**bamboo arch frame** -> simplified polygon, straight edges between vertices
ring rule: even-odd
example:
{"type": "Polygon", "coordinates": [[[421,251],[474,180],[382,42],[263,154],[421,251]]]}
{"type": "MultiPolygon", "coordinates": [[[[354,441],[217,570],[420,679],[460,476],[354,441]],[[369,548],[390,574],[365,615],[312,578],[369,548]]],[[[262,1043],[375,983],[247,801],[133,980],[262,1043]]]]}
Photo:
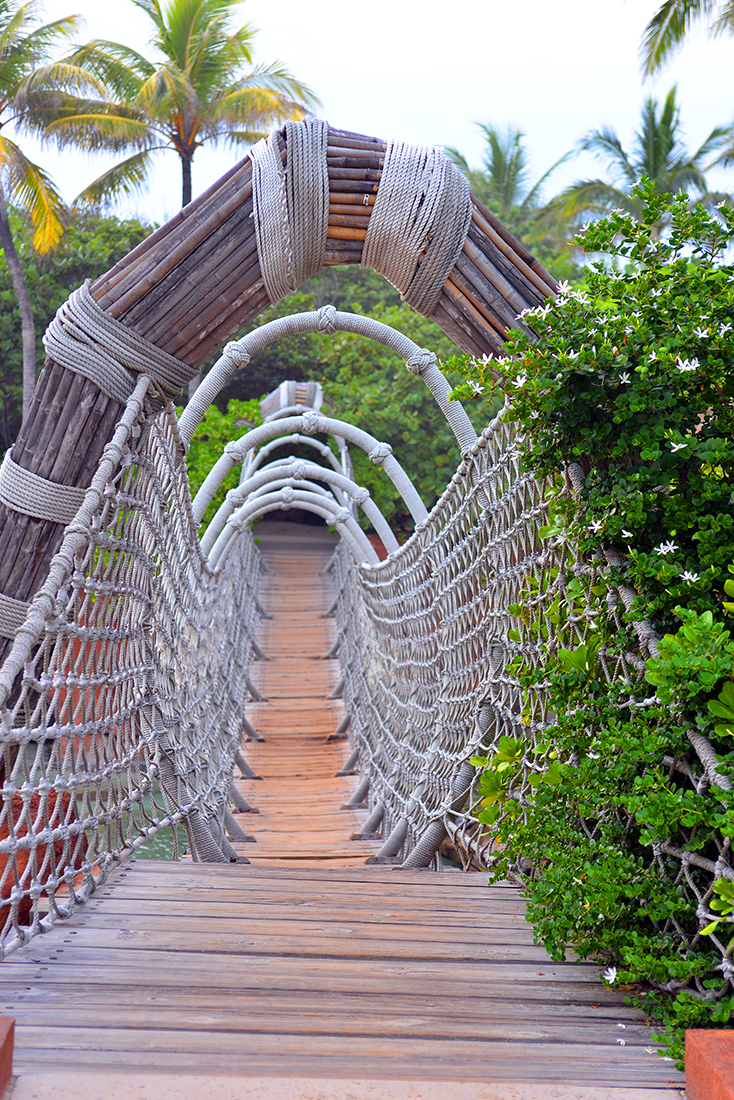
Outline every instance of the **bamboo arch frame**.
{"type": "MultiPolygon", "coordinates": [[[[91,285],[91,295],[103,311],[188,366],[193,376],[209,356],[250,323],[269,304],[259,265],[253,220],[252,161],[248,155],[218,181],[91,285]]],[[[465,245],[442,291],[432,317],[464,353],[501,355],[503,343],[523,309],[535,306],[556,292],[557,282],[476,198],[472,197],[471,223],[465,245]]],[[[49,359],[40,377],[28,415],[12,452],[16,464],[57,484],[87,488],[125,407],[90,380],[49,359]]],[[[330,128],[327,143],[329,207],[325,265],[360,264],[369,218],[380,183],[387,144],[378,139],[330,128]]],[[[62,523],[32,517],[0,504],[0,597],[27,603],[43,582],[64,530],[62,523]]],[[[0,660],[9,644],[0,640],[0,660]]]]}

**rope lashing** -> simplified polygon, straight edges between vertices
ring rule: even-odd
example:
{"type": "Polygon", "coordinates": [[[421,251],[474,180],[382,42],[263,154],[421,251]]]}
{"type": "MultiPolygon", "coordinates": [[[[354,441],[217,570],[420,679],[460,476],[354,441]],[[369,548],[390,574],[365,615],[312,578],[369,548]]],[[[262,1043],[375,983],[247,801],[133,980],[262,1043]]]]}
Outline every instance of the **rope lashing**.
{"type": "Polygon", "coordinates": [[[272,303],[276,303],[294,290],[293,261],[288,225],[285,174],[283,163],[283,138],[277,130],[267,138],[262,139],[251,148],[253,197],[253,216],[257,250],[265,289],[272,303]]]}
{"type": "Polygon", "coordinates": [[[247,350],[238,342],[233,341],[226,344],[223,350],[222,355],[232,367],[233,371],[242,369],[249,364],[251,357],[247,350]]]}
{"type": "Polygon", "coordinates": [[[406,368],[414,375],[420,376],[428,367],[437,365],[437,356],[427,348],[421,348],[407,359],[405,363],[406,368]]]}
{"type": "Polygon", "coordinates": [[[326,430],[325,424],[325,420],[320,414],[313,412],[307,412],[302,415],[302,429],[305,434],[311,435],[317,432],[326,430]]]}
{"type": "Polygon", "coordinates": [[[282,132],[276,132],[258,142],[250,151],[253,167],[253,216],[257,249],[264,285],[271,302],[276,303],[297,289],[305,280],[323,268],[327,234],[329,190],[327,160],[328,125],[325,121],[311,118],[299,123],[286,123],[284,140],[282,132]]]}
{"type": "Polygon", "coordinates": [[[443,286],[463,249],[471,219],[471,195],[468,181],[450,162],[440,147],[423,146],[400,142],[389,142],[382,176],[368,225],[361,263],[381,273],[401,294],[402,299],[425,316],[431,316],[435,309],[443,286]]]}
{"type": "Polygon", "coordinates": [[[24,601],[17,600],[0,593],[0,637],[12,639],[25,621],[30,604],[24,601]]]}
{"type": "Polygon", "coordinates": [[[388,444],[384,442],[380,442],[368,455],[368,458],[376,465],[381,465],[388,456],[392,454],[392,447],[388,444]]]}
{"type": "Polygon", "coordinates": [[[328,126],[325,121],[307,117],[301,123],[289,122],[285,125],[287,152],[286,180],[288,220],[293,260],[293,275],[297,287],[322,268],[327,240],[329,193],[327,157],[328,126]]]}
{"type": "Polygon", "coordinates": [[[326,304],[317,311],[317,331],[322,334],[329,335],[333,335],[337,330],[337,311],[335,306],[331,304],[326,304]]]}
{"type": "Polygon", "coordinates": [[[85,490],[77,487],[56,483],[26,469],[12,460],[12,448],[7,451],[0,470],[0,503],[10,509],[36,518],[66,525],[72,521],[84,500],[85,490]]]}
{"type": "Polygon", "coordinates": [[[195,374],[196,370],[160,349],[103,310],[92,298],[87,281],[60,307],[45,333],[44,343],[48,356],[64,368],[88,378],[106,395],[121,404],[125,404],[135,388],[137,374],[145,373],[151,378],[156,388],[171,396],[178,395],[195,374]]]}

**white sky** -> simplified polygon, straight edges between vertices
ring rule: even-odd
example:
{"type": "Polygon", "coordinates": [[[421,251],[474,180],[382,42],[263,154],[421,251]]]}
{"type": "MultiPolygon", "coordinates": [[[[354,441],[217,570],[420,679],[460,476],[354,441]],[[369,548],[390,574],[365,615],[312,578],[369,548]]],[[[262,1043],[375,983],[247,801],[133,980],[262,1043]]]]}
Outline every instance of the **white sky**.
{"type": "MultiPolygon", "coordinates": [[[[697,148],[713,127],[734,122],[734,38],[711,39],[699,32],[657,80],[643,82],[639,72],[638,51],[643,28],[661,0],[447,0],[372,0],[368,5],[329,0],[245,0],[238,23],[251,22],[258,28],[255,62],[280,61],[314,90],[324,104],[319,114],[337,126],[367,134],[458,147],[473,166],[480,166],[483,145],[475,121],[522,128],[526,135],[534,181],[589,130],[607,125],[616,129],[625,147],[631,146],[644,98],[651,94],[662,100],[675,82],[688,149],[697,148]]],[[[147,52],[146,17],[127,0],[45,0],[46,19],[78,12],[86,18],[85,39],[102,37],[120,41],[147,52]]],[[[175,213],[181,196],[177,157],[172,152],[160,156],[158,173],[148,196],[117,210],[161,221],[175,213]]],[[[75,153],[38,152],[68,200],[105,167],[75,153]]],[[[200,149],[193,163],[195,195],[224,171],[238,154],[200,149]]],[[[546,198],[576,178],[604,173],[604,164],[587,154],[562,166],[549,182],[546,198]]],[[[712,186],[734,191],[734,171],[710,173],[712,186]]]]}

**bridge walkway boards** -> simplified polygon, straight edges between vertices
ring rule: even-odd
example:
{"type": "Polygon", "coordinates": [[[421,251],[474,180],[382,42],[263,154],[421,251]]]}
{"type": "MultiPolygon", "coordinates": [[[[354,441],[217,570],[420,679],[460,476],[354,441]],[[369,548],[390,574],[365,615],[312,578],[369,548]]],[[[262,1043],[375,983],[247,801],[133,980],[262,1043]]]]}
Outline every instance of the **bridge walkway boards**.
{"type": "Polygon", "coordinates": [[[16,1018],[15,1100],[184,1100],[203,1092],[210,1100],[674,1100],[684,1079],[654,1053],[648,1030],[622,994],[600,984],[598,965],[553,962],[533,941],[519,893],[510,886],[487,887],[486,875],[411,873],[363,863],[372,846],[349,840],[365,813],[339,809],[357,781],[334,778],[346,752],[345,742],[324,743],[340,717],[340,703],[324,699],[333,686],[335,662],[317,660],[329,647],[333,623],[317,617],[331,599],[330,582],[319,574],[329,552],[329,541],[305,531],[270,530],[258,532],[273,569],[263,598],[275,615],[261,635],[268,662],[257,662],[257,684],[270,700],[247,710],[266,742],[248,746],[247,756],[263,779],[238,782],[257,812],[238,817],[257,842],[240,845],[252,864],[211,865],[130,860],[73,917],[11,956],[0,967],[0,1013],[16,1018]]]}

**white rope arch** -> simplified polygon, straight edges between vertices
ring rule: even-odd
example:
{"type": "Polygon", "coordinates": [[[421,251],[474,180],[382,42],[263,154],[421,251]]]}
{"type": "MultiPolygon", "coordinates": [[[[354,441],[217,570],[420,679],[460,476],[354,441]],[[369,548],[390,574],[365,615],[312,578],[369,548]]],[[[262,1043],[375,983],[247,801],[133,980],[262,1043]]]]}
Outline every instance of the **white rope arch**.
{"type": "Polygon", "coordinates": [[[462,405],[448,400],[448,382],[437,366],[436,356],[393,328],[372,318],[339,311],[332,306],[324,306],[320,310],[290,315],[268,323],[226,346],[221,356],[208,373],[181,416],[179,426],[182,437],[187,445],[209,406],[237,370],[247,365],[253,355],[267,345],[289,336],[310,331],[332,334],[338,331],[349,332],[366,337],[384,345],[402,357],[411,373],[421,375],[452,429],[463,454],[476,443],[477,435],[462,405]]]}
{"type": "Polygon", "coordinates": [[[280,491],[259,496],[242,506],[227,524],[213,547],[209,557],[209,566],[214,570],[221,568],[237,534],[251,523],[253,519],[270,511],[296,508],[312,512],[320,516],[335,527],[342,538],[349,547],[356,563],[365,562],[372,565],[380,564],[378,555],[348,509],[341,507],[331,498],[285,486],[280,491]]]}
{"type": "Polygon", "coordinates": [[[248,458],[243,464],[243,482],[246,476],[252,475],[266,457],[275,450],[288,444],[296,444],[309,446],[318,451],[329,463],[336,473],[342,473],[345,477],[350,477],[350,471],[345,470],[344,464],[340,462],[330,447],[320,440],[298,433],[290,433],[281,437],[277,437],[256,450],[250,452],[248,458]]]}
{"type": "Polygon", "coordinates": [[[382,513],[371,497],[368,490],[333,470],[300,459],[290,458],[270,465],[228,493],[226,499],[207,528],[201,541],[202,552],[208,557],[218,537],[231,517],[254,493],[271,484],[273,480],[287,478],[289,483],[295,484],[308,477],[326,482],[342,495],[342,499],[337,498],[337,503],[344,508],[351,499],[363,509],[389,553],[396,551],[399,547],[394,534],[382,513]]]}
{"type": "Polygon", "coordinates": [[[274,438],[284,432],[303,431],[307,434],[318,432],[340,436],[364,450],[375,464],[381,466],[396,487],[416,523],[420,523],[427,517],[428,513],[414,485],[400,464],[394,457],[390,445],[379,441],[368,433],[346,422],[309,412],[304,414],[265,424],[226,444],[223,454],[215,464],[196,495],[192,505],[195,522],[200,523],[209,505],[224,480],[237,463],[243,462],[249,451],[274,438]]]}

